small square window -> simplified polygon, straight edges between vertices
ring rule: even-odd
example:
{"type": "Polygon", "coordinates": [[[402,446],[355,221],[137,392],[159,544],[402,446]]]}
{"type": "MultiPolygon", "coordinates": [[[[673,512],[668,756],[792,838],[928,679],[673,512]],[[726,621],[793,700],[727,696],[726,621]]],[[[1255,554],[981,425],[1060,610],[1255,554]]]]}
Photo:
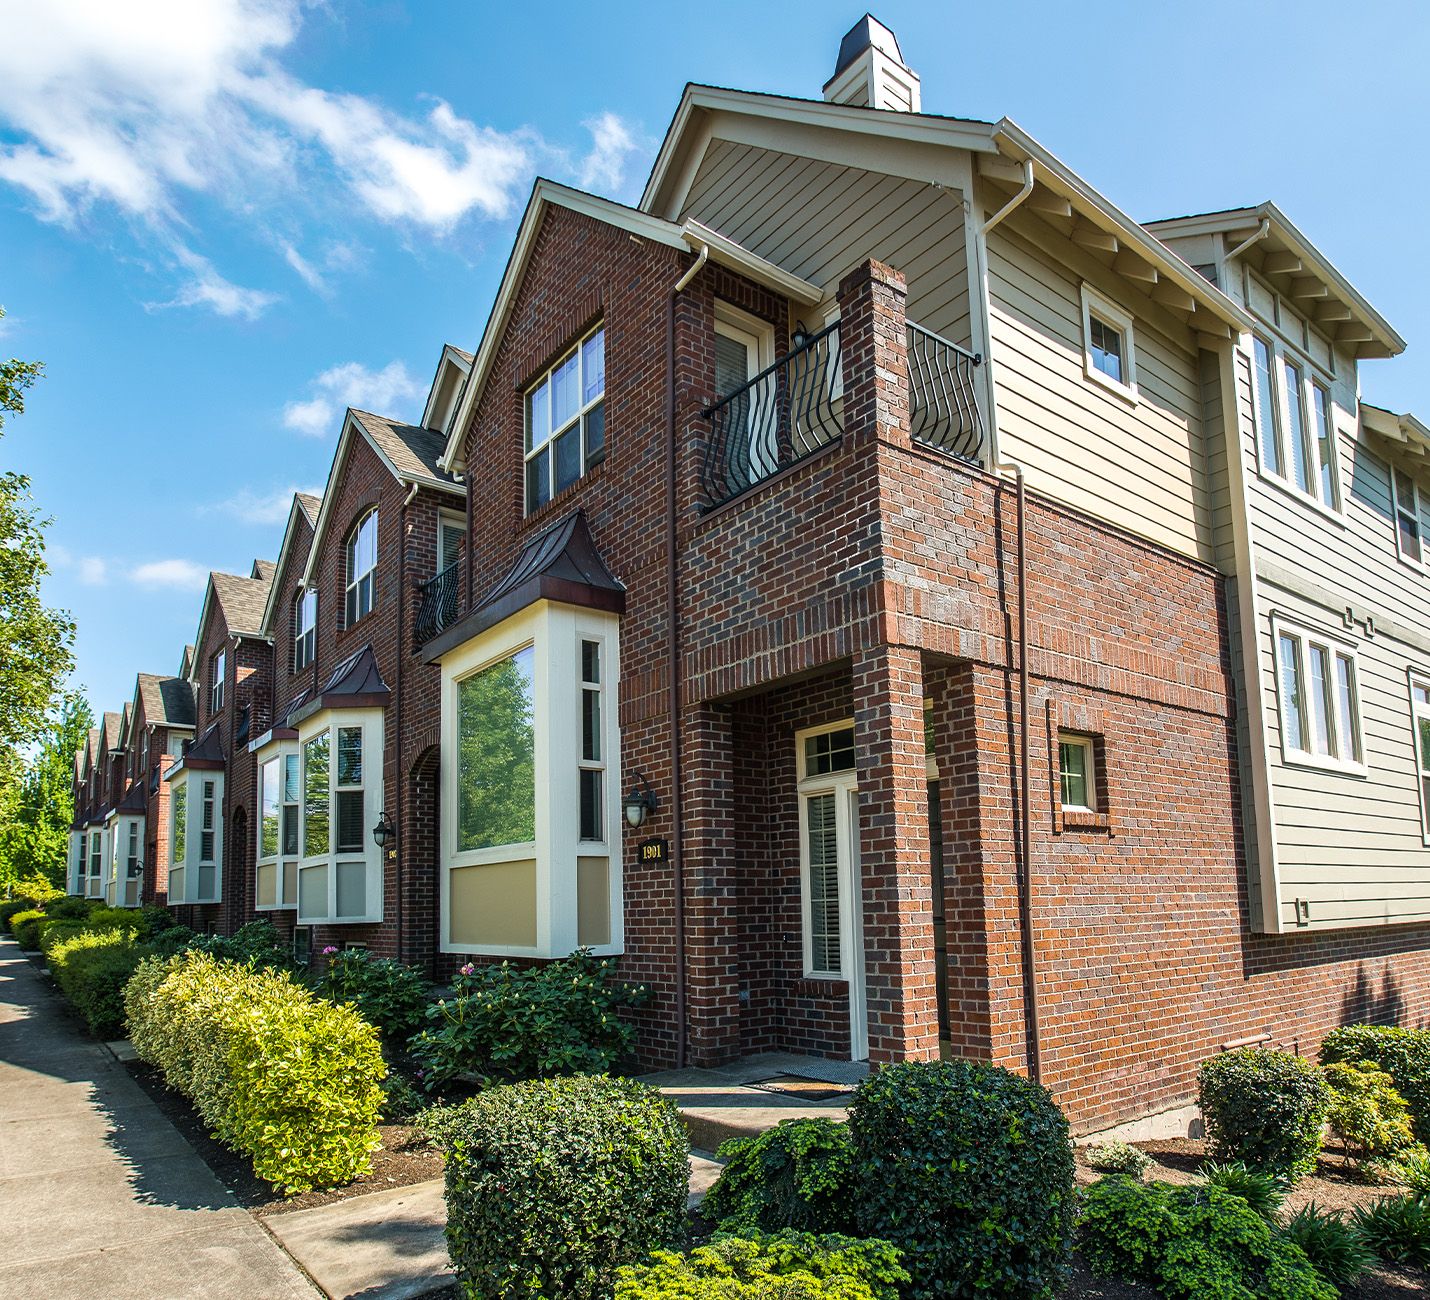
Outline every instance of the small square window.
{"type": "Polygon", "coordinates": [[[854,735],[852,726],[808,736],[805,742],[805,776],[810,777],[855,770],[854,735]]]}
{"type": "Polygon", "coordinates": [[[1131,316],[1084,284],[1081,290],[1085,372],[1088,378],[1134,401],[1137,397],[1135,348],[1133,321],[1131,316]]]}
{"type": "Polygon", "coordinates": [[[1058,735],[1060,799],[1063,811],[1097,812],[1096,770],[1094,741],[1090,736],[1060,731],[1058,735]]]}
{"type": "Polygon", "coordinates": [[[1123,337],[1122,332],[1093,314],[1090,319],[1089,342],[1093,364],[1101,372],[1118,383],[1123,383],[1123,337]]]}

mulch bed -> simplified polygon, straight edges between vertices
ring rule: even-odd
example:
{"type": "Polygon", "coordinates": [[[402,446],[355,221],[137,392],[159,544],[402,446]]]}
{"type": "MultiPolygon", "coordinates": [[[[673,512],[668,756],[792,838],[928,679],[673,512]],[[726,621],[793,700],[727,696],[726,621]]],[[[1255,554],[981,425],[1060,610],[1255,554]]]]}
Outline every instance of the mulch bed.
{"type": "Polygon", "coordinates": [[[255,1216],[262,1217],[331,1203],[372,1192],[408,1185],[443,1176],[443,1157],[410,1126],[398,1124],[380,1124],[377,1129],[383,1145],[372,1154],[372,1173],[344,1187],[285,1196],[253,1173],[251,1161],[216,1142],[188,1099],[168,1087],[157,1070],[139,1060],[125,1063],[128,1071],[201,1157],[223,1185],[255,1216]]]}
{"type": "MultiPolygon", "coordinates": [[[[1314,1200],[1318,1207],[1347,1213],[1384,1197],[1403,1194],[1403,1189],[1368,1183],[1357,1178],[1337,1144],[1330,1142],[1320,1157],[1316,1171],[1298,1181],[1285,1202],[1285,1211],[1292,1214],[1314,1200]]],[[[1199,1172],[1205,1157],[1205,1144],[1200,1140],[1176,1139],[1133,1144],[1153,1158],[1154,1165],[1148,1172],[1147,1179],[1183,1185],[1201,1180],[1199,1172]]],[[[1343,1293],[1345,1300],[1402,1300],[1430,1296],[1430,1271],[1384,1264],[1368,1273],[1356,1286],[1343,1293]]],[[[1115,1279],[1098,1279],[1078,1261],[1072,1280],[1062,1293],[1062,1300],[1087,1297],[1091,1300],[1159,1300],[1156,1290],[1115,1279]]],[[[1087,1166],[1083,1149],[1077,1151],[1077,1178],[1080,1185],[1088,1185],[1104,1175],[1087,1166]]]]}

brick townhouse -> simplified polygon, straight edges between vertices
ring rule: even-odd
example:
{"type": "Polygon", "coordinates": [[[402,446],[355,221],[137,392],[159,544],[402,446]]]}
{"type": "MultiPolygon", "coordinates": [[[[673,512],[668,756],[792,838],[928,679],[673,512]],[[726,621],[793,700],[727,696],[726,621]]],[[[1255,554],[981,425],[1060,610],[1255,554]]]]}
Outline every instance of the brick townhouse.
{"type": "Polygon", "coordinates": [[[588,946],[652,988],[638,1021],[642,1064],[713,1063],[772,1048],[875,1063],[947,1052],[1000,1062],[1042,1078],[1084,1132],[1185,1104],[1200,1060],[1229,1043],[1266,1040],[1310,1051],[1334,1023],[1423,1016],[1430,980],[1430,654],[1423,532],[1430,524],[1430,436],[1418,421],[1361,402],[1358,361],[1399,354],[1404,342],[1273,205],[1139,226],[1015,124],[931,116],[893,34],[867,16],[845,37],[822,101],[688,85],[637,208],[538,181],[476,354],[446,347],[418,430],[350,411],[318,515],[295,506],[272,585],[256,569],[244,620],[210,592],[193,662],[199,738],[168,778],[186,780],[191,864],[196,790],[225,768],[223,914],[193,915],[229,927],[263,908],[311,945],[355,941],[447,975],[463,960],[544,960],[588,946]],[[252,653],[243,725],[213,695],[215,655],[252,653]]]}

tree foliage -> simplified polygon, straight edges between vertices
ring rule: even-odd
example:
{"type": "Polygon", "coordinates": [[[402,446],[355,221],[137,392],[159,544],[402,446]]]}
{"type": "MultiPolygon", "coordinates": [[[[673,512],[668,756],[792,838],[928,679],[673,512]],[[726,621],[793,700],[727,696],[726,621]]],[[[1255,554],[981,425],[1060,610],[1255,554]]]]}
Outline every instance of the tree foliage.
{"type": "Polygon", "coordinates": [[[93,718],[88,704],[82,696],[71,691],[48,716],[31,758],[15,779],[0,790],[0,889],[39,877],[56,886],[63,887],[69,830],[74,815],[72,777],[75,752],[83,745],[93,718]]]}

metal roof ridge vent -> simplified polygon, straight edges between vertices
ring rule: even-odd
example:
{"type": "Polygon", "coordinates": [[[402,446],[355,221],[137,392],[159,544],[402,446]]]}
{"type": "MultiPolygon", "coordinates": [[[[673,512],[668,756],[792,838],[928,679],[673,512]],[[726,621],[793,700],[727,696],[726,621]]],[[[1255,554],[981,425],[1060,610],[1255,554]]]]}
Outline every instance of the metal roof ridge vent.
{"type": "Polygon", "coordinates": [[[894,111],[921,112],[920,78],[905,64],[895,33],[867,12],[842,39],[834,74],[822,89],[826,102],[894,111]]]}

